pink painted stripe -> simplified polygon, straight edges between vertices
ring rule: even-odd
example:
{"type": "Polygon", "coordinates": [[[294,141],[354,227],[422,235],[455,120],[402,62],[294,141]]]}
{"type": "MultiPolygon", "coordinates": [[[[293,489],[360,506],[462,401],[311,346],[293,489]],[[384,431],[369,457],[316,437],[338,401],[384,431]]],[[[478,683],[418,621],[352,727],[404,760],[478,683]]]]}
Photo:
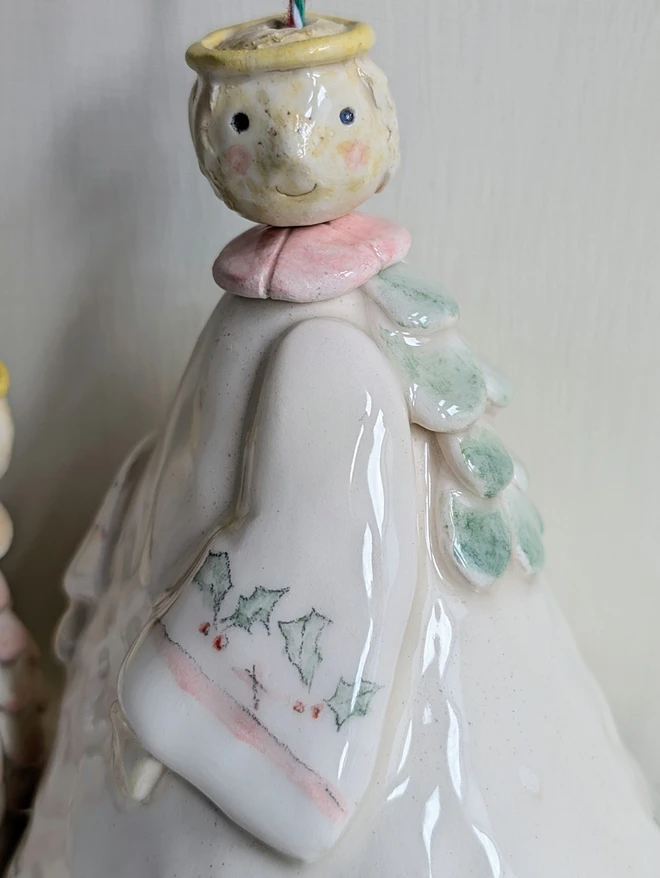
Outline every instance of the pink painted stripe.
{"type": "Polygon", "coordinates": [[[313,802],[320,812],[334,822],[344,822],[348,816],[348,809],[343,796],[324,779],[297,758],[287,746],[276,738],[251,712],[208,678],[191,657],[176,643],[169,638],[161,622],[156,625],[162,635],[157,642],[158,653],[163,657],[179,688],[201,704],[239,740],[253,747],[268,759],[300,790],[313,802]]]}

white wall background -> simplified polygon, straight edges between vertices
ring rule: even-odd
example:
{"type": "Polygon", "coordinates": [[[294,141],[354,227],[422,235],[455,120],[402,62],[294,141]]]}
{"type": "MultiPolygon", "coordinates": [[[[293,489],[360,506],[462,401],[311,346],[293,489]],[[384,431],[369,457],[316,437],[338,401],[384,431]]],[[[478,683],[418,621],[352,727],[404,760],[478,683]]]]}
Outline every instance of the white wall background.
{"type": "MultiPolygon", "coordinates": [[[[500,419],[501,431],[528,464],[547,526],[548,570],[584,651],[608,693],[627,741],[660,785],[660,397],[660,99],[660,2],[651,0],[317,0],[316,11],[369,19],[379,33],[376,55],[388,72],[400,111],[404,152],[403,171],[372,208],[407,225],[414,234],[413,262],[447,283],[462,305],[464,331],[475,347],[516,381],[516,402],[500,419]]],[[[4,565],[21,615],[45,645],[61,605],[59,578],[113,472],[132,442],[161,419],[196,336],[218,297],[209,270],[218,249],[244,225],[216,200],[198,171],[187,131],[186,100],[192,77],[182,58],[187,44],[219,25],[283,9],[284,0],[1,0],[0,22],[0,355],[11,367],[18,440],[13,467],[0,492],[16,518],[17,540],[4,565]]]]}

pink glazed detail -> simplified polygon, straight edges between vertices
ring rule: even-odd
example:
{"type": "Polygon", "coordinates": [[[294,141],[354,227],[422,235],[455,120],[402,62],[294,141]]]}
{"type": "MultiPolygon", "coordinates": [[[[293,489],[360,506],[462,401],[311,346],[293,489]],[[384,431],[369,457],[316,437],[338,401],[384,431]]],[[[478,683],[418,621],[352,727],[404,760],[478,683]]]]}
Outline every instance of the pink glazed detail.
{"type": "Polygon", "coordinates": [[[404,259],[410,249],[411,237],[407,230],[385,219],[360,213],[352,213],[330,222],[306,227],[282,228],[260,225],[253,227],[230,242],[222,251],[214,264],[213,275],[217,284],[227,292],[250,298],[269,298],[292,302],[314,302],[338,297],[361,286],[384,269],[404,259]]]}

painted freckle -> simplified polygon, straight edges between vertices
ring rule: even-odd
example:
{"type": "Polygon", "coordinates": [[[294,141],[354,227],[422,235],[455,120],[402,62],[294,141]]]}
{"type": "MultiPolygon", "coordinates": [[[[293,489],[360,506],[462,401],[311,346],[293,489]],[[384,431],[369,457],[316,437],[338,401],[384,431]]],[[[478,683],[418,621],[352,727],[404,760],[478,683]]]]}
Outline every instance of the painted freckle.
{"type": "Polygon", "coordinates": [[[224,159],[231,169],[236,173],[242,176],[246,174],[252,162],[252,158],[247,149],[243,146],[238,144],[234,144],[227,149],[224,154],[224,159]]]}
{"type": "Polygon", "coordinates": [[[224,643],[224,639],[222,635],[218,635],[213,641],[213,648],[218,651],[222,650],[224,643]]]}
{"type": "Polygon", "coordinates": [[[199,627],[199,632],[204,635],[207,636],[209,632],[210,628],[210,623],[208,622],[204,622],[206,623],[202,623],[199,627]]]}
{"type": "Polygon", "coordinates": [[[297,712],[298,713],[303,713],[305,709],[304,705],[301,701],[297,701],[293,706],[293,710],[297,712]]]}
{"type": "Polygon", "coordinates": [[[341,143],[337,149],[342,155],[347,168],[354,171],[364,167],[367,163],[369,156],[369,148],[364,142],[357,140],[341,143]]]}

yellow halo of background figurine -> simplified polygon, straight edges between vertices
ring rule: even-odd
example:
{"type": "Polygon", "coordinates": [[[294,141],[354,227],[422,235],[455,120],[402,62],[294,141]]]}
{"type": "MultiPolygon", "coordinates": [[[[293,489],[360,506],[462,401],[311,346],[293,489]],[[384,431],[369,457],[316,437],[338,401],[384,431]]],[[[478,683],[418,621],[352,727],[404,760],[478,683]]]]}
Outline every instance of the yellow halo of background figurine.
{"type": "Polygon", "coordinates": [[[186,54],[187,64],[198,73],[230,75],[250,74],[259,71],[278,71],[298,69],[316,65],[326,65],[345,61],[367,52],[375,42],[375,33],[369,24],[328,16],[310,16],[306,25],[298,30],[288,27],[285,19],[271,16],[214,31],[190,47],[186,54]]]}
{"type": "Polygon", "coordinates": [[[8,393],[10,385],[10,377],[8,369],[2,361],[0,361],[0,399],[6,397],[8,393]]]}

